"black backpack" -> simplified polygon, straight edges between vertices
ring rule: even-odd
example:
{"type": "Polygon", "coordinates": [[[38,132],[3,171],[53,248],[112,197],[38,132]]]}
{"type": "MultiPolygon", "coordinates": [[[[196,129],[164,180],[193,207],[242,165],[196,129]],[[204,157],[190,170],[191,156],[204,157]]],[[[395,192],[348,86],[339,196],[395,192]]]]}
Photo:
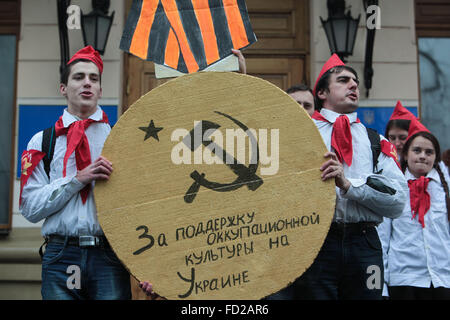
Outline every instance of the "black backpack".
{"type": "Polygon", "coordinates": [[[380,154],[381,150],[381,144],[380,137],[377,131],[373,129],[366,127],[367,132],[369,140],[370,140],[373,159],[373,172],[379,174],[383,171],[381,169],[379,172],[377,166],[378,162],[378,158],[380,154]]]}
{"type": "Polygon", "coordinates": [[[55,127],[53,125],[52,127],[48,128],[43,131],[43,135],[41,151],[45,153],[46,154],[44,158],[43,159],[45,172],[50,180],[50,164],[53,158],[56,139],[55,127]]]}

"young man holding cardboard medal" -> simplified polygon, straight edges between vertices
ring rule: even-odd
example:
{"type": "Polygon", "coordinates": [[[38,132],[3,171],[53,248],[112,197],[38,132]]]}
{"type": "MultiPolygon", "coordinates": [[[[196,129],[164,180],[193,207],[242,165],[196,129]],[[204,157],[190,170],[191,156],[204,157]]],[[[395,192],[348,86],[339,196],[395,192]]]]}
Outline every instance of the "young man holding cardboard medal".
{"type": "Polygon", "coordinates": [[[98,222],[92,189],[96,180],[108,180],[112,172],[112,164],[105,158],[100,155],[105,141],[111,129],[106,115],[97,104],[102,95],[101,78],[103,63],[99,53],[89,45],[79,51],[71,58],[61,76],[60,92],[67,100],[67,108],[51,130],[50,141],[44,148],[46,139],[42,130],[32,138],[22,156],[22,168],[20,208],[24,216],[33,223],[45,219],[41,232],[48,243],[42,259],[42,299],[68,299],[131,299],[129,274],[119,261],[108,243],[98,222]],[[47,169],[44,158],[47,153],[54,155],[47,169]]]}
{"type": "Polygon", "coordinates": [[[327,159],[320,168],[322,180],[335,179],[337,197],[334,217],[329,232],[319,253],[311,267],[295,283],[295,298],[304,299],[381,299],[383,276],[383,265],[381,244],[375,226],[383,221],[383,217],[395,218],[400,216],[406,200],[407,183],[397,163],[393,147],[381,134],[378,146],[382,149],[378,156],[374,156],[367,128],[357,118],[359,95],[359,82],[356,72],[345,64],[334,54],[325,64],[320,73],[313,91],[321,110],[312,116],[329,151],[324,155],[327,159]]]}

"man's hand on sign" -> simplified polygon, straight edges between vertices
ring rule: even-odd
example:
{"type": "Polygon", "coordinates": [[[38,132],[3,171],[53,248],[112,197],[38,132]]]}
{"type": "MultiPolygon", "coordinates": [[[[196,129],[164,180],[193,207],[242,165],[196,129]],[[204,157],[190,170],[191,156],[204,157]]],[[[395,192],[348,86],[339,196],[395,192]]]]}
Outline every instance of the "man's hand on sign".
{"type": "Polygon", "coordinates": [[[232,49],[231,49],[234,55],[236,55],[238,57],[239,67],[239,71],[244,74],[246,74],[246,64],[245,59],[241,51],[240,50],[232,49]]]}
{"type": "Polygon", "coordinates": [[[77,180],[84,184],[87,184],[95,180],[108,180],[113,170],[111,162],[104,157],[100,156],[97,160],[82,170],[78,171],[76,176],[77,180]]]}
{"type": "Polygon", "coordinates": [[[339,161],[335,153],[331,152],[326,152],[323,158],[331,158],[322,165],[320,169],[322,173],[321,177],[323,181],[334,177],[336,186],[343,190],[343,191],[347,192],[351,185],[350,181],[346,179],[344,174],[343,165],[339,161]]]}
{"type": "Polygon", "coordinates": [[[152,288],[152,284],[146,281],[139,283],[139,286],[145,294],[153,299],[159,298],[159,295],[154,292],[152,288]]]}

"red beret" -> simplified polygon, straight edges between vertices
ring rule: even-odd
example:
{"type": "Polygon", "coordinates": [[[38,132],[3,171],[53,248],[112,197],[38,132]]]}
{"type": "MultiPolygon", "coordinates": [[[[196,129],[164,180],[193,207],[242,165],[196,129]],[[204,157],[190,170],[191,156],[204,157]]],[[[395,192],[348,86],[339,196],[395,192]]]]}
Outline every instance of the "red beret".
{"type": "Polygon", "coordinates": [[[68,65],[74,61],[81,59],[91,60],[98,68],[101,75],[102,74],[103,68],[103,62],[98,51],[97,51],[91,46],[89,45],[81,49],[76,53],[74,54],[67,64],[68,65]]]}
{"type": "Polygon", "coordinates": [[[317,86],[319,81],[326,72],[331,69],[337,66],[345,66],[345,63],[339,58],[337,54],[333,54],[323,66],[321,71],[316,81],[313,91],[314,97],[316,94],[316,88],[317,86]]]}

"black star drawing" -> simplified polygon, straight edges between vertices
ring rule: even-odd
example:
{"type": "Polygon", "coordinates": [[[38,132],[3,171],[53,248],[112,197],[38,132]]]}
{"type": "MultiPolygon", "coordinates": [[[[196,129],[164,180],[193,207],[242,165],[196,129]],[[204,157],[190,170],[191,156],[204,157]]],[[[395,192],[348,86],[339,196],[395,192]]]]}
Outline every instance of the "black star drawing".
{"type": "Polygon", "coordinates": [[[146,134],[144,140],[144,141],[151,137],[155,138],[158,142],[159,141],[158,132],[162,130],[164,128],[160,127],[155,127],[153,120],[151,120],[148,126],[149,127],[139,127],[139,129],[145,132],[146,132],[146,134]]]}

